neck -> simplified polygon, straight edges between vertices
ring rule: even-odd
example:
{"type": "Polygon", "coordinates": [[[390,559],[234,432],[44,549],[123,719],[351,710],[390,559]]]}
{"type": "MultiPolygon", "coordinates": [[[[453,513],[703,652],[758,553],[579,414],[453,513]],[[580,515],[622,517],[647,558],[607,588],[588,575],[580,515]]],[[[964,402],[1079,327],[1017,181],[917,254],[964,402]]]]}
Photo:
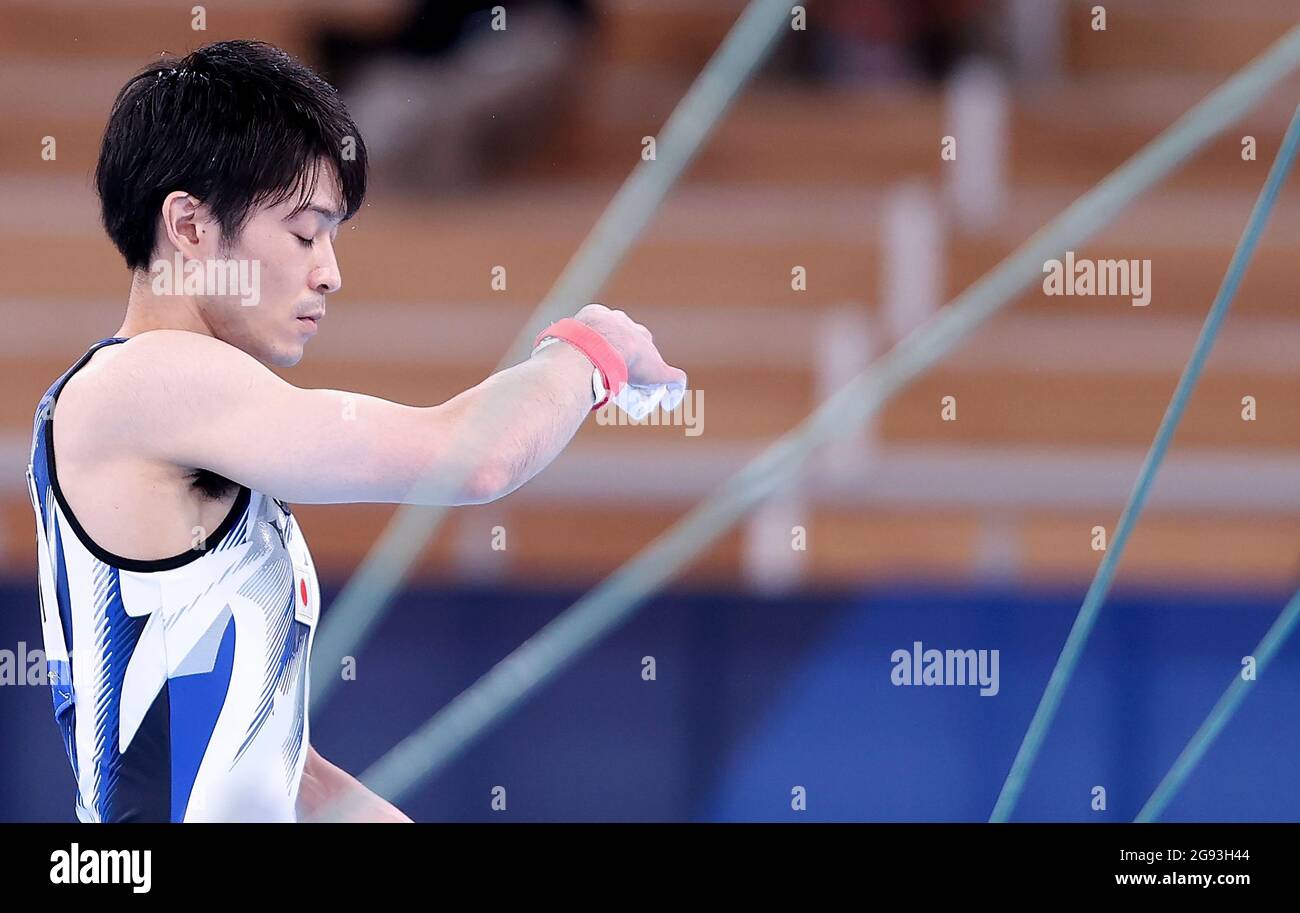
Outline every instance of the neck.
{"type": "Polygon", "coordinates": [[[193,296],[179,295],[158,295],[153,291],[151,277],[146,270],[136,270],[133,274],[125,318],[120,328],[114,335],[118,337],[130,337],[153,329],[179,329],[211,336],[215,335],[203,316],[193,296]]]}

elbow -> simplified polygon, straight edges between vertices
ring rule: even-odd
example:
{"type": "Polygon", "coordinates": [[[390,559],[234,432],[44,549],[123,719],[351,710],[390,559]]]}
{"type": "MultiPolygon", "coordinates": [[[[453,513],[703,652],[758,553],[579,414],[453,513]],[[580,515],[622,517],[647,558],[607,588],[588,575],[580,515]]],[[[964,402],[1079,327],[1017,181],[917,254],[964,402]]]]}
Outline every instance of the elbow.
{"type": "Polygon", "coordinates": [[[387,499],[395,503],[415,504],[429,506],[466,506],[490,503],[502,497],[512,489],[507,472],[495,466],[486,465],[467,473],[463,466],[425,466],[422,472],[413,470],[399,477],[405,480],[391,491],[387,499]]]}
{"type": "Polygon", "coordinates": [[[428,447],[407,447],[386,455],[389,468],[388,477],[394,481],[385,499],[395,503],[430,506],[465,506],[489,503],[505,495],[510,490],[511,480],[509,470],[498,460],[483,460],[474,465],[464,455],[445,448],[428,447]]]}
{"type": "Polygon", "coordinates": [[[423,445],[413,451],[406,447],[401,467],[413,481],[408,490],[416,493],[404,499],[416,503],[451,506],[466,506],[490,503],[504,496],[517,487],[516,470],[510,459],[499,456],[507,443],[498,439],[483,440],[466,433],[466,424],[472,422],[472,415],[466,412],[467,396],[472,390],[447,402],[425,410],[439,420],[430,434],[416,438],[423,445]],[[439,478],[445,481],[428,487],[427,483],[439,478]]]}
{"type": "Polygon", "coordinates": [[[494,463],[487,463],[474,472],[464,485],[462,495],[462,505],[476,505],[490,503],[503,497],[514,489],[512,474],[502,467],[494,463]]]}

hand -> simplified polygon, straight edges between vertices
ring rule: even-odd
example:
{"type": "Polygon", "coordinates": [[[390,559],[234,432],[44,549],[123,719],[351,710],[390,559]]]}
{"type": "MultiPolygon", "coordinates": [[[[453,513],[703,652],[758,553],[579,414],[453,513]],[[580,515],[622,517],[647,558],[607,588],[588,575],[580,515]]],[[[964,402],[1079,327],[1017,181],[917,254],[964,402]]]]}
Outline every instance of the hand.
{"type": "Polygon", "coordinates": [[[301,777],[296,809],[299,821],[313,821],[323,816],[328,820],[340,819],[354,823],[413,823],[410,818],[386,800],[371,791],[358,780],[323,758],[309,745],[308,754],[301,777]]]}
{"type": "Polygon", "coordinates": [[[628,384],[650,386],[668,383],[686,385],[687,377],[685,372],[666,363],[654,345],[652,335],[646,327],[633,321],[623,310],[613,310],[594,302],[580,310],[574,318],[600,333],[623,357],[628,367],[628,384]]]}

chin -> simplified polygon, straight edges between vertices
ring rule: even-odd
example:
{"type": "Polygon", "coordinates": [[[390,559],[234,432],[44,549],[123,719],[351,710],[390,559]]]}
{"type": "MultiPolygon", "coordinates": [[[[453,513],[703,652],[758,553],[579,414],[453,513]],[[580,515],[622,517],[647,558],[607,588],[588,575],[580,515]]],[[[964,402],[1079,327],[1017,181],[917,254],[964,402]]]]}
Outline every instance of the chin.
{"type": "Polygon", "coordinates": [[[296,366],[302,359],[304,354],[304,345],[298,345],[288,344],[280,348],[275,349],[269,352],[266,361],[270,366],[285,368],[296,366]]]}
{"type": "Polygon", "coordinates": [[[285,368],[294,367],[302,360],[304,353],[303,349],[299,348],[296,352],[287,353],[280,359],[275,362],[275,366],[285,368]]]}

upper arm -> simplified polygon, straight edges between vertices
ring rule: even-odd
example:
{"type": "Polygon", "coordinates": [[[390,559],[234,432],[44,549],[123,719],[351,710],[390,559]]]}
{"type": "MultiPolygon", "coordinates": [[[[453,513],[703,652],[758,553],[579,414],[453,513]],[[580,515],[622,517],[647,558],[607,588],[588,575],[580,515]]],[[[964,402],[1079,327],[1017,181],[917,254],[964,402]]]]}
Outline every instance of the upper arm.
{"type": "Polygon", "coordinates": [[[111,385],[121,390],[109,445],[183,467],[204,469],[293,503],[400,502],[411,500],[411,487],[429,471],[462,482],[457,491],[435,500],[447,504],[475,503],[490,498],[489,472],[468,455],[461,413],[454,399],[439,406],[413,407],[354,392],[294,387],[243,351],[214,338],[184,331],[156,330],[133,338],[114,367],[111,385]]]}

